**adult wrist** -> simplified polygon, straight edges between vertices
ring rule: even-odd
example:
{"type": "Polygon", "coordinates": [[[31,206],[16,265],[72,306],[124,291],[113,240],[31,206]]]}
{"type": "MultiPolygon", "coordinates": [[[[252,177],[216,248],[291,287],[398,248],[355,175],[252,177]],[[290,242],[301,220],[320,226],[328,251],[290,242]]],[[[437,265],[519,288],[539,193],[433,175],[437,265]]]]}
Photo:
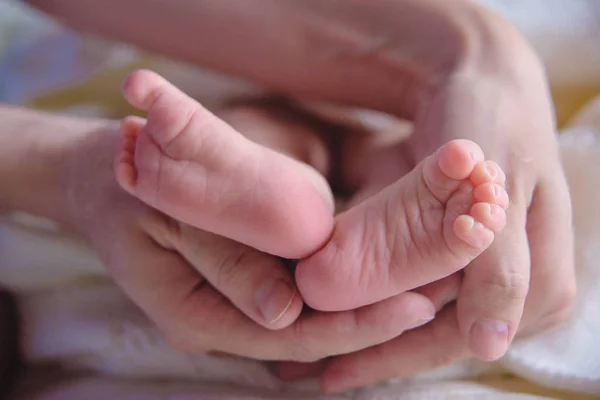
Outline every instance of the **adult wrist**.
{"type": "Polygon", "coordinates": [[[67,226],[70,222],[68,205],[66,199],[69,185],[65,172],[78,147],[93,130],[103,125],[104,121],[48,114],[16,107],[4,106],[0,108],[0,119],[4,122],[0,134],[0,180],[2,184],[0,191],[0,208],[6,211],[21,211],[54,220],[67,226]]]}
{"type": "Polygon", "coordinates": [[[99,214],[98,205],[103,199],[111,198],[112,191],[118,187],[113,175],[113,159],[118,139],[118,121],[95,119],[81,119],[77,121],[78,129],[65,144],[62,148],[60,154],[61,159],[58,180],[60,208],[57,220],[68,228],[85,235],[87,227],[99,214]]]}

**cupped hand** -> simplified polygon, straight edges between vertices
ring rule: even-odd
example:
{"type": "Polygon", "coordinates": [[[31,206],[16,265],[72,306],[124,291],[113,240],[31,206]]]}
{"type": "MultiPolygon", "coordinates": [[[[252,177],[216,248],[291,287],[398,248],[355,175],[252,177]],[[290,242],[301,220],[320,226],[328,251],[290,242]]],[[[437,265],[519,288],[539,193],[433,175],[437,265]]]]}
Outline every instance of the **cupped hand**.
{"type": "MultiPolygon", "coordinates": [[[[523,313],[523,333],[553,322],[567,311],[575,289],[571,245],[569,200],[556,149],[550,101],[542,69],[523,39],[508,24],[470,0],[461,0],[343,0],[287,1],[266,3],[261,9],[250,3],[244,7],[212,6],[210,2],[153,3],[143,18],[136,7],[123,7],[123,18],[116,21],[104,3],[86,2],[87,7],[98,6],[97,12],[81,12],[83,2],[43,2],[61,16],[89,29],[128,40],[136,40],[139,45],[257,81],[294,95],[374,109],[414,121],[416,127],[410,143],[389,151],[393,160],[412,166],[444,142],[457,137],[470,138],[481,146],[487,157],[499,163],[505,171],[512,205],[508,210],[508,225],[491,248],[466,269],[460,287],[456,311],[443,311],[434,322],[387,344],[334,360],[323,377],[325,386],[334,389],[336,370],[340,389],[343,376],[348,377],[346,387],[370,383],[396,375],[401,376],[446,364],[469,354],[469,348],[482,359],[494,359],[503,353],[517,331],[523,313]],[[140,27],[132,32],[129,21],[137,19],[140,27]],[[158,23],[164,24],[169,35],[155,29],[158,23]],[[165,25],[165,12],[177,23],[165,25]],[[264,24],[264,15],[270,15],[275,23],[264,24]],[[442,343],[432,347],[432,337],[442,343]]],[[[111,246],[99,240],[101,229],[90,230],[109,265],[124,265],[122,252],[108,251],[111,246]]],[[[127,235],[142,231],[137,220],[116,225],[127,235]]],[[[148,306],[151,302],[140,294],[138,303],[148,306]]],[[[101,217],[110,221],[105,201],[101,217]]],[[[107,195],[97,191],[99,200],[107,195]]],[[[163,325],[172,320],[163,316],[163,325]]]]}
{"type": "MultiPolygon", "coordinates": [[[[371,147],[366,143],[348,145],[355,151],[346,157],[347,180],[360,188],[353,202],[369,201],[369,197],[408,172],[419,162],[449,140],[460,138],[472,140],[481,146],[487,158],[496,161],[506,173],[507,188],[511,202],[507,210],[507,226],[495,239],[492,246],[462,271],[434,284],[414,289],[432,298],[440,311],[432,322],[381,345],[352,354],[337,357],[312,369],[305,366],[281,365],[282,376],[293,377],[305,372],[321,372],[322,386],[328,391],[339,391],[392,378],[406,377],[449,364],[474,355],[484,360],[495,360],[503,356],[517,333],[521,336],[533,334],[562,322],[567,317],[576,292],[572,240],[570,197],[559,157],[551,98],[543,69],[533,53],[510,27],[499,21],[491,25],[494,29],[503,28],[504,36],[494,52],[481,54],[456,70],[450,79],[431,91],[427,101],[419,104],[412,118],[413,130],[409,139],[400,145],[371,147]],[[444,288],[446,295],[440,295],[440,287],[444,288]]],[[[359,225],[349,229],[362,229],[359,225]]]]}
{"type": "MultiPolygon", "coordinates": [[[[64,161],[63,187],[71,224],[86,236],[115,280],[133,300],[161,329],[170,343],[180,350],[191,352],[217,351],[264,360],[290,360],[307,361],[358,350],[390,339],[408,328],[422,324],[433,316],[433,306],[426,297],[412,293],[355,311],[336,313],[310,313],[299,317],[302,306],[291,275],[278,258],[257,251],[226,238],[183,225],[150,208],[128,194],[117,185],[112,168],[119,135],[119,124],[114,122],[93,122],[89,130],[75,143],[64,161]]],[[[258,189],[254,196],[261,196],[258,189]]]]}

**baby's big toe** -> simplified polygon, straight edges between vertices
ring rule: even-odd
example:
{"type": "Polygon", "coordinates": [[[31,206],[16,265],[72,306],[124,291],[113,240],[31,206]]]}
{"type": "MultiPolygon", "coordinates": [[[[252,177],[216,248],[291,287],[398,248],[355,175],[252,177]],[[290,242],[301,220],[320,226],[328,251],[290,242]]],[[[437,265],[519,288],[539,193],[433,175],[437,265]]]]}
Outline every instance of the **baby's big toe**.
{"type": "Polygon", "coordinates": [[[160,75],[148,70],[137,70],[128,75],[124,81],[122,87],[122,91],[124,96],[131,105],[141,110],[148,111],[159,93],[159,89],[165,86],[166,82],[160,75]]]}
{"type": "Polygon", "coordinates": [[[437,154],[437,164],[443,174],[453,180],[463,180],[468,178],[471,174],[476,164],[484,158],[483,152],[479,146],[470,140],[462,139],[458,139],[449,142],[440,148],[437,154]]]}
{"type": "Polygon", "coordinates": [[[460,185],[469,178],[477,165],[484,160],[484,156],[480,147],[470,140],[459,139],[447,143],[443,146],[434,154],[423,161],[422,168],[423,180],[428,190],[438,202],[444,203],[447,202],[454,192],[459,189],[460,185]]]}

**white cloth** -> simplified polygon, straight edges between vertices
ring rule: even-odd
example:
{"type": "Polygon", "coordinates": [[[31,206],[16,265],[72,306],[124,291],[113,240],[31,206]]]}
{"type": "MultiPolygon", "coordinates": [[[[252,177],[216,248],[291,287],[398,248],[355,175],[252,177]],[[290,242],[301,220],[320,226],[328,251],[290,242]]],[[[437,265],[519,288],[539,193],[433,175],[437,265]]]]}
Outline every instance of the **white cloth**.
{"type": "MultiPolygon", "coordinates": [[[[53,226],[38,226],[32,221],[21,217],[16,221],[6,221],[0,228],[0,279],[21,292],[20,303],[24,321],[25,356],[33,362],[61,361],[68,366],[90,370],[113,376],[148,379],[148,384],[113,382],[107,378],[96,378],[79,384],[89,388],[101,384],[128,393],[155,393],[156,379],[171,379],[243,385],[278,391],[285,387],[270,375],[261,364],[245,360],[184,355],[171,350],[165,343],[159,333],[111,282],[105,278],[101,266],[83,245],[54,231],[53,226]]],[[[572,320],[560,328],[529,340],[517,343],[500,363],[503,368],[547,387],[587,393],[600,393],[600,344],[595,338],[600,329],[600,203],[600,126],[587,126],[583,120],[563,134],[560,143],[574,203],[579,295],[572,320]]],[[[458,398],[493,398],[505,395],[484,387],[465,383],[432,383],[439,378],[464,378],[486,372],[483,363],[471,362],[453,366],[409,381],[396,382],[387,387],[362,390],[358,399],[419,399],[441,393],[458,398]]],[[[184,393],[189,384],[169,385],[175,392],[184,393]]],[[[79,393],[78,384],[73,382],[72,392],[79,393]]],[[[596,105],[587,110],[600,109],[600,97],[596,105]]]]}
{"type": "MultiPolygon", "coordinates": [[[[277,399],[327,399],[350,398],[367,400],[476,399],[531,399],[540,397],[507,393],[477,384],[447,380],[494,373],[493,369],[480,362],[463,363],[412,379],[360,390],[344,396],[319,396],[305,392],[314,390],[314,383],[284,385],[271,376],[262,364],[246,360],[180,354],[168,348],[158,332],[106,276],[99,262],[84,244],[58,231],[54,226],[21,215],[0,223],[0,280],[18,291],[24,326],[24,353],[29,361],[39,363],[58,361],[73,369],[90,371],[91,377],[81,377],[37,393],[28,398],[41,400],[100,399],[277,399]]],[[[596,338],[600,327],[600,97],[580,114],[561,137],[562,154],[572,194],[575,215],[576,253],[579,293],[574,313],[568,324],[539,336],[516,344],[496,367],[509,371],[546,387],[600,395],[600,342],[596,338]]],[[[600,80],[600,0],[530,0],[526,1],[486,0],[487,4],[506,14],[533,42],[547,64],[550,78],[562,85],[597,85],[600,80]]]]}

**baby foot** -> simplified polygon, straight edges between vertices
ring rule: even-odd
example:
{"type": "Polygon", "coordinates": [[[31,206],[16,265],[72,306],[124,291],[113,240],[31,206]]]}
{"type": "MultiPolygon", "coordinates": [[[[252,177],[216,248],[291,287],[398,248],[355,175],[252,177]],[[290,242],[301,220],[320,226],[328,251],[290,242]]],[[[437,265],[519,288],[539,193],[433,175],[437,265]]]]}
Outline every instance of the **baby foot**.
{"type": "Polygon", "coordinates": [[[474,143],[467,140],[455,140],[445,145],[418,165],[412,172],[381,192],[337,217],[335,232],[329,243],[317,253],[299,263],[296,269],[297,285],[306,303],[313,308],[328,311],[354,309],[443,278],[461,269],[491,245],[495,234],[503,229],[506,223],[505,209],[508,205],[508,195],[504,188],[505,175],[496,163],[484,160],[483,151],[474,143]]]}
{"type": "Polygon", "coordinates": [[[308,166],[252,142],[155,73],[148,71],[137,71],[129,76],[122,87],[124,95],[131,105],[148,113],[147,121],[127,117],[122,124],[122,139],[115,166],[115,174],[120,185],[131,194],[153,207],[182,222],[229,238],[266,252],[288,258],[299,258],[312,253],[326,242],[331,233],[333,200],[326,181],[316,171],[308,171],[311,177],[307,177],[308,166]]]}

